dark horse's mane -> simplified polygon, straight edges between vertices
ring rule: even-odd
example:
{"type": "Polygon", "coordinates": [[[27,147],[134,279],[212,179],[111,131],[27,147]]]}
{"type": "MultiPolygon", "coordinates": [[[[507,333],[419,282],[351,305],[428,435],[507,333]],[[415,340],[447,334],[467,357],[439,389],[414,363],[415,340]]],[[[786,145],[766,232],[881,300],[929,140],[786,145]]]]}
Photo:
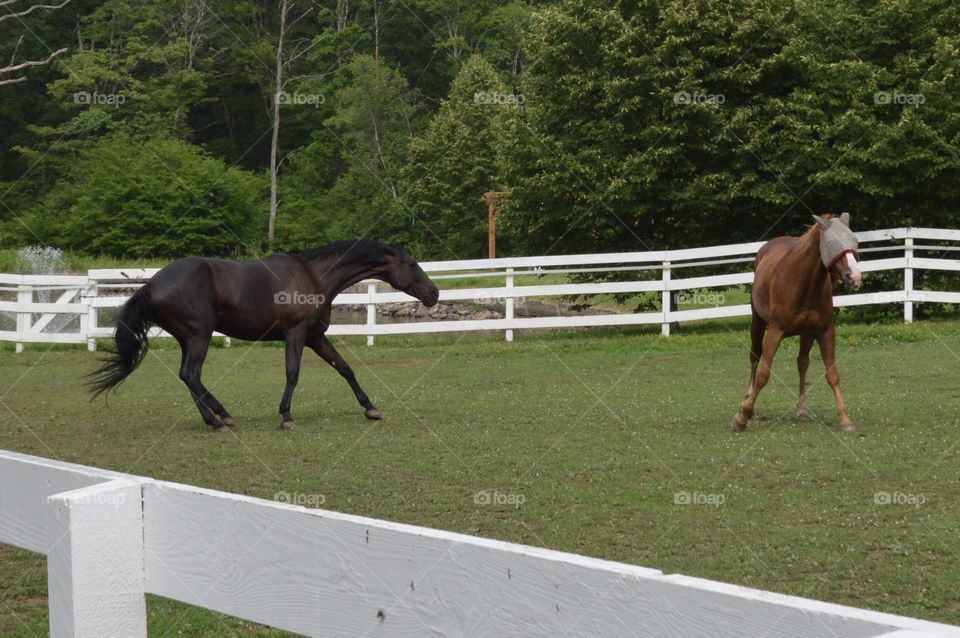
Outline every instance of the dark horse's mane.
{"type": "Polygon", "coordinates": [[[392,248],[390,244],[383,244],[371,239],[364,238],[348,240],[338,240],[320,247],[309,249],[290,251],[286,253],[301,260],[308,261],[322,256],[335,255],[343,256],[339,263],[346,265],[356,263],[375,263],[383,261],[387,253],[387,249],[392,248]]]}

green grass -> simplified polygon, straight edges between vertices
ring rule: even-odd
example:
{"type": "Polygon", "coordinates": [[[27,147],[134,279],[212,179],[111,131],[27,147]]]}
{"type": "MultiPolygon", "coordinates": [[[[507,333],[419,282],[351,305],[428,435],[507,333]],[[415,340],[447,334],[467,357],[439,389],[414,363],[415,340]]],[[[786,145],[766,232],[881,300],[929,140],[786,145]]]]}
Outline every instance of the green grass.
{"type": "MultiPolygon", "coordinates": [[[[960,388],[960,324],[953,322],[841,326],[838,351],[844,394],[859,431],[843,436],[817,357],[812,364],[809,403],[814,422],[794,422],[796,340],[785,342],[748,432],[732,434],[730,424],[748,377],[746,321],[680,328],[669,340],[637,329],[518,334],[516,343],[504,343],[499,335],[380,338],[372,349],[351,338],[335,340],[386,419],[367,423],[344,382],[318,358],[308,353],[293,409],[300,428],[282,433],[276,408],[283,386],[283,356],[279,347],[239,345],[210,351],[204,380],[240,421],[237,436],[208,433],[177,377],[178,351],[161,341],[115,397],[90,404],[80,382],[95,360],[85,351],[35,346],[22,355],[0,352],[0,393],[3,409],[0,448],[268,498],[281,491],[323,495],[330,509],[558,549],[780,592],[951,623],[960,623],[955,583],[960,582],[960,388]],[[525,498],[522,507],[477,505],[473,496],[484,489],[525,498]],[[875,504],[878,491],[923,497],[922,506],[875,504]],[[723,505],[675,505],[677,492],[698,493],[723,505]]],[[[42,556],[0,547],[0,636],[46,635],[45,562],[42,556]]],[[[281,635],[251,624],[151,596],[149,603],[151,635],[230,636],[281,635]]]]}

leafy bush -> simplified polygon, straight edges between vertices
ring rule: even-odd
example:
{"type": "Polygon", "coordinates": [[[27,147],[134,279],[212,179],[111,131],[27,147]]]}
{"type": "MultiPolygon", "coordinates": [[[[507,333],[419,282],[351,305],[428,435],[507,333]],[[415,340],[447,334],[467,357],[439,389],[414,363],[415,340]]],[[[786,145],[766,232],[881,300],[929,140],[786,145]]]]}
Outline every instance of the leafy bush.
{"type": "Polygon", "coordinates": [[[25,218],[22,231],[26,239],[36,239],[54,246],[117,257],[221,255],[256,251],[261,226],[266,220],[262,178],[249,172],[227,166],[220,160],[210,157],[197,147],[175,140],[150,140],[142,142],[126,136],[103,138],[83,152],[53,189],[25,218]]]}

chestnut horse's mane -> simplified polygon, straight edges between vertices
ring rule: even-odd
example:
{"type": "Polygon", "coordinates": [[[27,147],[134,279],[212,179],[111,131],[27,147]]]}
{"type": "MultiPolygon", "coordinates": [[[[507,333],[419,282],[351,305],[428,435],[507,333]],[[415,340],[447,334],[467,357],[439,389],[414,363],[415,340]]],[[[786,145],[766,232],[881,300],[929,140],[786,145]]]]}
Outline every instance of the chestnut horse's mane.
{"type": "MultiPolygon", "coordinates": [[[[801,241],[806,242],[811,242],[815,240],[819,243],[819,236],[820,232],[818,223],[814,223],[807,228],[807,229],[801,237],[801,241]]],[[[825,213],[818,216],[825,221],[835,218],[836,216],[831,213],[825,213]]]]}

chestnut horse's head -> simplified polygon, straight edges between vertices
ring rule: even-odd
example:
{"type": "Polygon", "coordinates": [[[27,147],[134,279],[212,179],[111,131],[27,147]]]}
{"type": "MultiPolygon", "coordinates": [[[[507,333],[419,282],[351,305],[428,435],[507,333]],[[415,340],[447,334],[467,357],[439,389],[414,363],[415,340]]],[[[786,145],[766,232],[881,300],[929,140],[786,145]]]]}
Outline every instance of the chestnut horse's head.
{"type": "Polygon", "coordinates": [[[848,288],[859,289],[862,283],[862,276],[859,265],[858,239],[849,227],[850,214],[845,212],[838,217],[833,217],[829,215],[819,216],[813,216],[820,231],[820,251],[823,264],[831,274],[840,278],[848,288]]]}

